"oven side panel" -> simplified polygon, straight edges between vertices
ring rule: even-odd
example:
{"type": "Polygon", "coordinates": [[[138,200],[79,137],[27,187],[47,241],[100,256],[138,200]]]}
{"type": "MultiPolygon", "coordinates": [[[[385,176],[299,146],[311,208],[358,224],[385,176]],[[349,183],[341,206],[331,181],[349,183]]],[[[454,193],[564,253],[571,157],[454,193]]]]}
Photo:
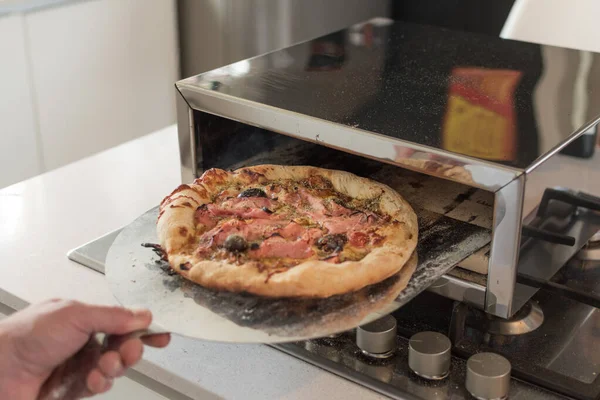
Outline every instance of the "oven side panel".
{"type": "Polygon", "coordinates": [[[176,88],[176,105],[178,132],[178,140],[180,155],[180,162],[182,183],[192,182],[197,176],[197,166],[198,162],[197,157],[197,139],[195,132],[194,113],[181,93],[176,88]]]}
{"type": "Polygon", "coordinates": [[[493,231],[488,274],[485,310],[489,313],[506,319],[514,313],[513,300],[516,277],[516,267],[519,255],[521,237],[522,207],[524,195],[525,183],[524,177],[520,176],[495,193],[495,199],[493,231]]]}

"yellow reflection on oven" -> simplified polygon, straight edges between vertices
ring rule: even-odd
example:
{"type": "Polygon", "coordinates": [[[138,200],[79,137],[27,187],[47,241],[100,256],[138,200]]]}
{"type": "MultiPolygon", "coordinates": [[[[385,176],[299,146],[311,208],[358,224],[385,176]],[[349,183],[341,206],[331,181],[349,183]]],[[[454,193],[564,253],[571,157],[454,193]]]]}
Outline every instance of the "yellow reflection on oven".
{"type": "Polygon", "coordinates": [[[442,134],[443,138],[443,147],[450,151],[475,157],[493,160],[514,160],[516,151],[517,127],[514,92],[521,76],[521,71],[476,68],[454,68],[450,80],[448,99],[442,134]]]}

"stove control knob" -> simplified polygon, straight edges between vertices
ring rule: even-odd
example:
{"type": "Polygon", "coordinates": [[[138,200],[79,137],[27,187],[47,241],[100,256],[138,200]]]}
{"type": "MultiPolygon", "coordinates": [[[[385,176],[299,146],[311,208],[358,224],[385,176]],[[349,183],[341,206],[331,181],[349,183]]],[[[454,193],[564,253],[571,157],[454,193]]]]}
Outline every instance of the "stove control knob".
{"type": "Polygon", "coordinates": [[[379,319],[358,327],[356,333],[356,344],[361,349],[362,353],[368,356],[378,358],[387,358],[392,356],[396,350],[397,321],[390,314],[379,319]]]}
{"type": "Polygon", "coordinates": [[[451,360],[451,341],[444,335],[440,333],[427,331],[415,334],[410,338],[409,345],[408,363],[411,370],[417,375],[426,379],[435,380],[440,380],[448,376],[451,360]]]}
{"type": "Polygon", "coordinates": [[[494,353],[479,353],[470,357],[467,362],[466,387],[467,391],[474,397],[481,400],[502,399],[507,398],[509,391],[510,383],[511,363],[504,357],[494,353]]]}

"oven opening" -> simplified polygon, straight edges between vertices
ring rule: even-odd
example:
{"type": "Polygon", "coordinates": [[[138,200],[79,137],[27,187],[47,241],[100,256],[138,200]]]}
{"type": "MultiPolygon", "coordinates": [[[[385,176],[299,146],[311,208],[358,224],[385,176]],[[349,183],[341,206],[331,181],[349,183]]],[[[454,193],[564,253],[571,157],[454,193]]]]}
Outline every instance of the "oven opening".
{"type": "MultiPolygon", "coordinates": [[[[416,211],[420,209],[491,230],[493,217],[494,193],[448,180],[427,175],[344,152],[315,143],[308,142],[288,136],[195,110],[194,117],[198,176],[208,168],[219,168],[229,170],[260,164],[304,165],[343,170],[387,184],[402,195],[416,211]]],[[[448,274],[478,287],[478,293],[485,291],[490,247],[487,245],[462,261],[448,274]]]]}

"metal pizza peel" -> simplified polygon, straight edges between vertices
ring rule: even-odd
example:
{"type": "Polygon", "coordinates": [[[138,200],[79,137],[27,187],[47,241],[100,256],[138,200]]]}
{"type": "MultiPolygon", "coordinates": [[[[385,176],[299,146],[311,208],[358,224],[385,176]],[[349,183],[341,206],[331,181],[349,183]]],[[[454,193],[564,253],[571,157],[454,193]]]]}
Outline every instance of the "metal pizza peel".
{"type": "Polygon", "coordinates": [[[242,343],[281,343],[328,336],[351,329],[389,314],[409,301],[463,259],[486,245],[491,240],[489,230],[423,210],[418,212],[420,230],[417,251],[399,273],[379,283],[354,292],[323,299],[266,298],[245,293],[234,293],[209,289],[188,281],[170,270],[168,264],[144,244],[158,244],[156,232],[157,207],[142,215],[122,230],[113,243],[106,258],[105,275],[114,296],[123,306],[148,308],[154,314],[152,332],[169,332],[201,340],[242,343]]]}

